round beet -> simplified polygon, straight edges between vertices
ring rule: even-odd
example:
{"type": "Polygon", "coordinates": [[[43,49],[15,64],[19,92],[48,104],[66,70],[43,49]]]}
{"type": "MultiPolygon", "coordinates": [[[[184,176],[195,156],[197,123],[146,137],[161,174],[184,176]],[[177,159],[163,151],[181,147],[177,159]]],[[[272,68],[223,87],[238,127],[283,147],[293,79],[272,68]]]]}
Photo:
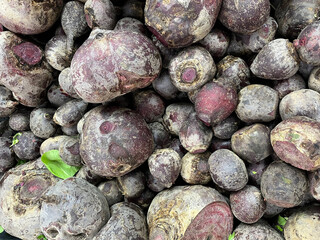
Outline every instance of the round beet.
{"type": "Polygon", "coordinates": [[[152,0],[147,0],[145,7],[145,22],[151,32],[165,45],[174,48],[183,47],[187,46],[204,38],[209,33],[215,22],[219,12],[222,0],[202,1],[182,1],[174,0],[170,1],[152,0]]]}
{"type": "Polygon", "coordinates": [[[147,35],[147,31],[146,27],[142,22],[137,19],[129,17],[125,17],[125,18],[120,19],[116,24],[113,30],[128,31],[134,31],[147,35]]]}
{"type": "Polygon", "coordinates": [[[116,203],[123,201],[123,196],[120,190],[116,179],[112,179],[101,183],[98,186],[99,190],[101,191],[106,198],[109,205],[110,206],[111,206],[116,203]]]}
{"type": "Polygon", "coordinates": [[[53,114],[55,113],[55,109],[51,108],[36,108],[31,112],[30,117],[30,128],[34,135],[35,135],[40,138],[46,139],[52,136],[56,133],[58,127],[53,121],[53,114]]]}
{"type": "Polygon", "coordinates": [[[28,132],[22,132],[21,136],[17,136],[18,142],[13,146],[13,150],[17,156],[21,159],[26,160],[33,160],[37,158],[40,154],[40,146],[43,141],[44,140],[34,135],[31,131],[26,131],[28,132]]]}
{"type": "Polygon", "coordinates": [[[250,224],[257,222],[264,214],[266,208],[266,204],[259,189],[256,186],[246,185],[244,188],[236,192],[230,193],[230,205],[233,213],[236,218],[242,222],[250,224]]]}
{"type": "Polygon", "coordinates": [[[320,67],[317,67],[313,69],[310,74],[308,78],[308,88],[309,88],[316,91],[320,93],[320,67]]]}
{"type": "Polygon", "coordinates": [[[132,198],[140,196],[144,190],[146,185],[144,172],[140,171],[133,171],[117,178],[117,180],[118,186],[122,194],[125,198],[132,198]]]}
{"type": "MultiPolygon", "coordinates": [[[[274,84],[273,89],[277,91],[279,94],[279,98],[281,99],[288,94],[294,91],[307,88],[306,87],[306,84],[304,80],[299,74],[296,74],[291,77],[287,79],[278,81],[275,81],[274,84]]],[[[310,86],[308,87],[312,89],[310,86]]]]}
{"type": "Polygon", "coordinates": [[[155,79],[152,83],[152,85],[154,89],[159,95],[168,100],[175,99],[179,93],[179,90],[173,85],[171,81],[170,76],[167,70],[163,70],[158,78],[155,79]]]}
{"type": "Polygon", "coordinates": [[[219,19],[222,24],[232,31],[238,33],[246,34],[251,33],[259,29],[267,20],[269,16],[270,12],[270,4],[269,0],[258,0],[254,1],[248,0],[244,0],[240,1],[236,0],[223,0],[221,8],[219,15],[219,19]]]}
{"type": "Polygon", "coordinates": [[[15,102],[14,99],[12,95],[12,92],[7,88],[3,86],[0,86],[0,117],[8,117],[16,110],[16,106],[19,104],[16,100],[15,102]]]}
{"type": "Polygon", "coordinates": [[[220,139],[227,140],[231,138],[233,134],[237,131],[240,124],[240,122],[238,118],[236,116],[232,115],[227,118],[213,127],[214,136],[220,139]]]}

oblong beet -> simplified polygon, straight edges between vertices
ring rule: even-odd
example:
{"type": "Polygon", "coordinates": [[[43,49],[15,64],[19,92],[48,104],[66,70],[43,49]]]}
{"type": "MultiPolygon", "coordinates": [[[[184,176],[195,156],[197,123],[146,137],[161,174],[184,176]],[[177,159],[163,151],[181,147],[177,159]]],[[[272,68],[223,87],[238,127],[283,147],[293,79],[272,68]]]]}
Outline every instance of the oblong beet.
{"type": "Polygon", "coordinates": [[[183,240],[208,240],[206,239],[222,240],[226,239],[231,234],[233,227],[233,216],[229,206],[224,202],[214,202],[209,204],[198,213],[198,214],[190,224],[187,229],[182,239],[183,240]]]}
{"type": "Polygon", "coordinates": [[[137,32],[127,31],[111,31],[98,29],[92,31],[89,37],[76,52],[71,62],[70,75],[76,93],[84,100],[91,103],[101,103],[127,93],[136,89],[145,87],[151,83],[159,74],[161,69],[161,57],[159,51],[147,37],[137,32]]]}
{"type": "Polygon", "coordinates": [[[281,122],[271,131],[270,138],[272,146],[275,152],[280,159],[298,168],[309,171],[315,170],[320,168],[320,123],[317,121],[307,117],[298,116],[298,117],[291,118],[281,122]]]}
{"type": "Polygon", "coordinates": [[[173,48],[184,47],[202,39],[209,33],[215,22],[219,12],[222,0],[185,1],[175,0],[168,1],[156,0],[147,0],[145,7],[145,22],[151,32],[165,45],[173,48]]]}

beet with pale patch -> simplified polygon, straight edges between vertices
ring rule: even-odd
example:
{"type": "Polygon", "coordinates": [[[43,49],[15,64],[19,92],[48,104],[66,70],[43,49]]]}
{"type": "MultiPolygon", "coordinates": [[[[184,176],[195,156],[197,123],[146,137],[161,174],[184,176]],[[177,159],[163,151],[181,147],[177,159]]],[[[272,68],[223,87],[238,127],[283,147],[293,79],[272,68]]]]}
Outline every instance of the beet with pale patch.
{"type": "Polygon", "coordinates": [[[308,88],[309,88],[316,91],[320,93],[320,67],[317,67],[313,69],[310,74],[308,78],[308,88]]]}
{"type": "Polygon", "coordinates": [[[123,201],[123,197],[122,193],[119,188],[118,183],[116,179],[110,179],[112,180],[105,181],[99,184],[98,187],[99,189],[103,194],[106,198],[109,205],[110,206],[111,206],[116,203],[123,201]]]}
{"type": "Polygon", "coordinates": [[[18,109],[17,111],[10,115],[9,121],[9,125],[11,129],[18,132],[22,131],[26,131],[29,130],[30,118],[30,111],[27,109],[18,109]]]}
{"type": "Polygon", "coordinates": [[[145,87],[151,83],[159,74],[161,69],[161,57],[157,49],[148,38],[141,34],[136,32],[122,31],[112,31],[96,29],[92,31],[90,36],[81,46],[77,51],[72,59],[69,77],[71,78],[75,92],[85,101],[93,103],[100,103],[111,100],[118,96],[123,95],[136,89],[145,87]]]}
{"type": "Polygon", "coordinates": [[[209,33],[215,22],[219,12],[222,0],[202,1],[197,2],[193,1],[181,1],[175,0],[171,1],[151,0],[147,0],[145,7],[145,21],[148,28],[164,45],[174,48],[183,47],[187,46],[204,38],[209,33]]]}
{"type": "Polygon", "coordinates": [[[63,161],[69,165],[74,166],[80,166],[82,165],[81,160],[79,146],[79,140],[72,137],[68,137],[66,136],[63,141],[64,142],[60,143],[59,150],[59,154],[63,161]]]}
{"type": "Polygon", "coordinates": [[[134,31],[147,35],[147,29],[145,25],[140,21],[138,19],[127,17],[120,19],[116,24],[113,30],[126,31],[134,31]]]}
{"type": "Polygon", "coordinates": [[[127,198],[131,198],[138,197],[144,190],[146,185],[145,182],[145,176],[143,172],[141,171],[133,171],[117,178],[117,182],[120,190],[124,197],[127,198]]]}
{"type": "Polygon", "coordinates": [[[40,138],[46,139],[53,136],[55,133],[58,127],[53,121],[53,114],[55,113],[55,109],[51,108],[37,108],[32,111],[30,115],[30,128],[34,135],[35,135],[40,138]]]}

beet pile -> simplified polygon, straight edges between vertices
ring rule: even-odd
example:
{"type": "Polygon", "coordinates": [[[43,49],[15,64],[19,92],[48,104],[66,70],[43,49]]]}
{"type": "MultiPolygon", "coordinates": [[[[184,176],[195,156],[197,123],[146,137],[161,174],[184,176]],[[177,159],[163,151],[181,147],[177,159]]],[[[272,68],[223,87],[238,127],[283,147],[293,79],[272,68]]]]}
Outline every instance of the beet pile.
{"type": "Polygon", "coordinates": [[[30,240],[42,239],[53,240],[237,240],[258,239],[319,240],[320,219],[320,0],[241,0],[72,0],[0,0],[0,239],[7,239],[10,233],[15,239],[30,240]]]}

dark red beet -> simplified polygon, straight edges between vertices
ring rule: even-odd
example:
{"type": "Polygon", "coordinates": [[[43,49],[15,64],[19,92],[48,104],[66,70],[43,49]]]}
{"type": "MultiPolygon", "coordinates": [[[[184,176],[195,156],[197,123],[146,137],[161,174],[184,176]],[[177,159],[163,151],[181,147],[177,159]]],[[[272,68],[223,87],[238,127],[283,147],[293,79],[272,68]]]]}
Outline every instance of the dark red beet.
{"type": "Polygon", "coordinates": [[[13,52],[22,60],[26,62],[26,63],[30,65],[34,65],[40,62],[42,58],[42,52],[40,48],[33,44],[29,42],[23,42],[22,44],[16,45],[12,48],[13,52]]]}
{"type": "Polygon", "coordinates": [[[207,125],[214,125],[222,121],[228,117],[236,108],[238,99],[235,87],[221,83],[221,78],[216,81],[205,84],[198,93],[196,97],[195,104],[195,109],[199,118],[207,125]]]}
{"type": "Polygon", "coordinates": [[[233,227],[233,216],[229,206],[223,202],[213,202],[204,207],[193,220],[188,227],[182,239],[183,240],[209,240],[207,239],[222,240],[226,239],[231,234],[233,227]]]}

